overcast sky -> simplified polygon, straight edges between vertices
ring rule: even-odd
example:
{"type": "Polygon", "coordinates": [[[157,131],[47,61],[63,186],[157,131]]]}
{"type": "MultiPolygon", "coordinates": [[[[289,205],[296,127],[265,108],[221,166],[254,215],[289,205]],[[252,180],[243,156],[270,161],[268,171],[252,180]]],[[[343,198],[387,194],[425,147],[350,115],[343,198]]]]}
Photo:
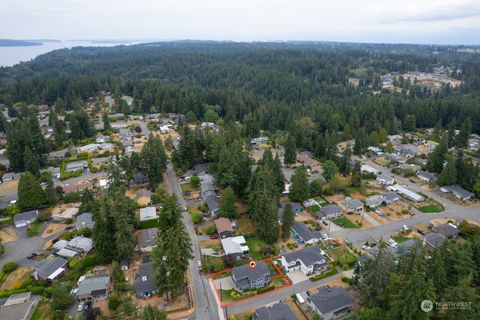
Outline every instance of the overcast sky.
{"type": "Polygon", "coordinates": [[[256,40],[320,40],[370,42],[400,42],[417,43],[480,44],[480,0],[270,0],[0,0],[0,38],[21,39],[47,38],[54,39],[119,39],[152,40],[201,39],[251,41],[256,40]]]}

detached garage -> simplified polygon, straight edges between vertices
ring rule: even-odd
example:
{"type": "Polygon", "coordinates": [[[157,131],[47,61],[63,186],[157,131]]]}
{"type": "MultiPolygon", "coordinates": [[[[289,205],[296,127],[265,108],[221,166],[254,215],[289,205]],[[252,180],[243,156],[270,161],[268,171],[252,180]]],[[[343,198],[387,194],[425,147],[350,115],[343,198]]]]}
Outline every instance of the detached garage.
{"type": "Polygon", "coordinates": [[[14,223],[16,228],[19,228],[26,227],[30,224],[37,220],[38,214],[38,210],[33,210],[14,215],[13,220],[14,223]]]}

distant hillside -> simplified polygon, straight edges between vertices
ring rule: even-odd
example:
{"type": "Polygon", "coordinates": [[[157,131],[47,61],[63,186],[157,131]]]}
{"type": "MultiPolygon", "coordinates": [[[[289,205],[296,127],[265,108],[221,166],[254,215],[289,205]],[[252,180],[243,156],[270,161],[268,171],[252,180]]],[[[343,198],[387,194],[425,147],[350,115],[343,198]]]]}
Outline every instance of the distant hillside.
{"type": "Polygon", "coordinates": [[[42,42],[34,41],[21,40],[5,39],[0,39],[0,47],[4,47],[23,46],[35,46],[42,45],[42,42]]]}

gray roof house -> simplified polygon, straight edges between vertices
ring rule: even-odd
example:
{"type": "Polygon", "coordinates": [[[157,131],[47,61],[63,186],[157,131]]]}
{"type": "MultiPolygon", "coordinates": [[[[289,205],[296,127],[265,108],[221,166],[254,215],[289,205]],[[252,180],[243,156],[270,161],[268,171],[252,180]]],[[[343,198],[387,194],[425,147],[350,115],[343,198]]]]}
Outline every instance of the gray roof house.
{"type": "Polygon", "coordinates": [[[252,320],[295,320],[297,319],[295,315],[288,305],[283,302],[284,301],[280,301],[270,306],[265,306],[255,309],[252,315],[252,320]]]}
{"type": "Polygon", "coordinates": [[[350,198],[349,198],[344,201],[344,205],[348,213],[359,212],[361,212],[363,209],[364,204],[360,201],[356,199],[350,198]]]}
{"type": "Polygon", "coordinates": [[[464,201],[469,200],[475,195],[470,191],[466,190],[459,185],[447,185],[449,186],[444,186],[440,188],[441,191],[445,193],[453,193],[457,199],[464,201]]]}
{"type": "Polygon", "coordinates": [[[270,272],[265,262],[261,261],[256,261],[256,268],[251,268],[248,264],[233,268],[231,275],[231,277],[237,289],[239,290],[258,289],[266,286],[270,283],[271,279],[270,272]]]}
{"type": "Polygon", "coordinates": [[[78,288],[77,297],[79,301],[94,300],[100,300],[105,299],[108,295],[110,291],[111,287],[110,276],[100,276],[96,277],[85,278],[78,283],[78,288]]]}
{"type": "Polygon", "coordinates": [[[341,287],[337,287],[323,286],[319,288],[317,293],[310,296],[309,300],[309,304],[313,311],[318,313],[323,319],[328,320],[338,319],[347,314],[352,310],[355,301],[347,291],[341,287]]]}
{"type": "Polygon", "coordinates": [[[11,172],[7,173],[3,173],[5,174],[2,176],[2,182],[14,181],[19,180],[22,174],[23,173],[18,173],[11,172]]]}
{"type": "Polygon", "coordinates": [[[321,232],[317,231],[313,231],[304,224],[305,223],[299,222],[293,222],[291,227],[291,231],[292,235],[295,239],[298,242],[308,244],[312,244],[316,243],[322,239],[322,235],[321,232]]]}
{"type": "Polygon", "coordinates": [[[75,161],[77,162],[73,162],[67,163],[65,168],[67,172],[70,172],[78,170],[83,170],[88,168],[88,162],[86,161],[75,161]]]}
{"type": "Polygon", "coordinates": [[[376,208],[382,205],[384,199],[382,195],[372,195],[365,199],[365,202],[368,207],[372,208],[376,208]]]}
{"type": "Polygon", "coordinates": [[[284,254],[281,259],[283,267],[289,272],[297,270],[302,270],[305,275],[309,275],[317,273],[325,270],[328,266],[325,256],[323,252],[319,247],[315,246],[311,246],[299,250],[284,254]]]}
{"type": "Polygon", "coordinates": [[[154,220],[158,218],[156,210],[156,208],[151,206],[151,207],[140,208],[140,221],[154,220]]]}
{"type": "Polygon", "coordinates": [[[442,235],[446,238],[448,239],[451,238],[455,238],[457,237],[459,232],[458,227],[450,223],[445,223],[447,224],[441,224],[435,227],[434,230],[436,232],[442,235]]]}
{"type": "Polygon", "coordinates": [[[423,243],[431,249],[434,249],[439,247],[443,245],[443,244],[446,240],[445,236],[442,235],[438,233],[428,233],[423,239],[423,243]]]}
{"type": "Polygon", "coordinates": [[[383,175],[385,174],[381,174],[376,177],[376,181],[382,185],[390,185],[394,184],[394,180],[391,176],[383,175]]]}
{"type": "Polygon", "coordinates": [[[75,223],[75,225],[76,229],[80,229],[84,228],[93,229],[94,223],[92,219],[92,215],[90,212],[86,212],[77,216],[75,223]]]}
{"type": "Polygon", "coordinates": [[[138,233],[138,244],[137,248],[142,252],[151,252],[156,243],[157,236],[158,232],[157,228],[149,228],[147,229],[139,230],[138,233]]]}
{"type": "Polygon", "coordinates": [[[154,294],[157,290],[155,279],[153,273],[152,264],[153,264],[150,260],[149,262],[145,262],[141,264],[135,278],[134,283],[135,292],[137,297],[140,298],[149,297],[154,294]]]}
{"type": "Polygon", "coordinates": [[[427,183],[436,183],[437,181],[437,176],[434,174],[427,171],[419,170],[416,174],[419,179],[427,183]]]}
{"type": "Polygon", "coordinates": [[[52,281],[64,274],[68,261],[60,257],[55,257],[50,260],[45,259],[40,262],[35,269],[37,269],[33,273],[33,277],[37,280],[47,280],[52,281]]]}
{"type": "Polygon", "coordinates": [[[383,196],[383,202],[388,205],[389,204],[393,203],[400,200],[400,195],[393,191],[387,191],[389,192],[385,192],[382,196],[383,196]]]}
{"type": "Polygon", "coordinates": [[[21,213],[19,213],[13,216],[13,221],[15,225],[16,228],[26,227],[30,224],[37,220],[38,214],[38,210],[30,210],[32,211],[28,211],[21,213]]]}
{"type": "Polygon", "coordinates": [[[342,214],[342,209],[338,206],[334,204],[332,204],[321,208],[319,211],[315,212],[316,217],[321,220],[332,219],[340,217],[342,214]]]}

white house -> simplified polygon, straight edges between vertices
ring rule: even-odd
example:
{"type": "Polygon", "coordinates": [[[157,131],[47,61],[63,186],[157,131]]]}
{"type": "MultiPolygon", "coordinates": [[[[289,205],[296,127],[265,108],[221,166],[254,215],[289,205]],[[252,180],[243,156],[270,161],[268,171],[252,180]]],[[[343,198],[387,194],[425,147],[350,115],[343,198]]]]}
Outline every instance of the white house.
{"type": "Polygon", "coordinates": [[[155,207],[148,207],[144,208],[141,208],[140,211],[140,221],[144,221],[157,219],[158,218],[157,214],[156,209],[155,207]]]}
{"type": "Polygon", "coordinates": [[[281,259],[283,267],[289,272],[300,270],[306,275],[314,274],[325,270],[328,266],[324,253],[319,247],[315,246],[311,246],[292,252],[284,254],[281,259]]]}
{"type": "Polygon", "coordinates": [[[392,177],[382,174],[381,174],[377,176],[376,180],[379,184],[384,185],[393,185],[394,183],[394,179],[392,177]]]}
{"type": "Polygon", "coordinates": [[[360,170],[362,174],[363,173],[369,173],[378,174],[378,170],[368,165],[362,165],[360,170]]]}

